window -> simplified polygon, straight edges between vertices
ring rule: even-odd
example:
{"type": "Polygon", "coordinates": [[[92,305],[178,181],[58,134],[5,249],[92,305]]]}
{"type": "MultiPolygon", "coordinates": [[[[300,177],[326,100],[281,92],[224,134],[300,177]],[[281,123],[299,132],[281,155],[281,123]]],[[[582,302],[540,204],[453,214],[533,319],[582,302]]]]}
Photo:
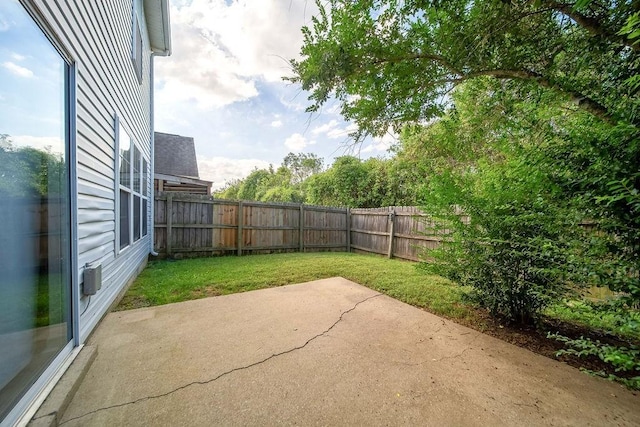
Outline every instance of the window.
{"type": "Polygon", "coordinates": [[[124,249],[147,235],[148,221],[147,216],[149,192],[149,175],[148,171],[149,165],[148,161],[130,136],[118,122],[118,138],[119,154],[118,158],[119,196],[119,249],[124,249]]]}
{"type": "Polygon", "coordinates": [[[133,24],[132,47],[132,60],[137,78],[139,83],[143,82],[142,81],[143,69],[143,42],[139,19],[136,10],[136,1],[134,1],[133,12],[133,24]]]}
{"type": "Polygon", "coordinates": [[[0,424],[12,425],[20,415],[46,369],[65,351],[73,337],[71,306],[71,218],[69,130],[70,80],[70,66],[20,2],[0,0],[0,20],[3,24],[0,39],[0,63],[14,67],[0,67],[0,207],[0,336],[0,424]]]}

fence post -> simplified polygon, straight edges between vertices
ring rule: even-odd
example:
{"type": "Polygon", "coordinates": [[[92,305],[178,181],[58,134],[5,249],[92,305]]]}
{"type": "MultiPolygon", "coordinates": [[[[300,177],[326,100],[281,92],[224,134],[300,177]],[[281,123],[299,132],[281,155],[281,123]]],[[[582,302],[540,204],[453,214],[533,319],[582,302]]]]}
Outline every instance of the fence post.
{"type": "Polygon", "coordinates": [[[349,207],[347,207],[346,210],[346,250],[347,252],[351,252],[351,211],[349,207]]]}
{"type": "Polygon", "coordinates": [[[238,225],[237,234],[237,255],[242,257],[243,237],[243,202],[239,200],[238,205],[238,217],[237,221],[238,225]]]}
{"type": "Polygon", "coordinates": [[[166,222],[167,226],[166,231],[166,247],[167,255],[169,258],[172,254],[172,225],[173,203],[173,193],[169,192],[167,195],[166,206],[166,222]]]}
{"type": "Polygon", "coordinates": [[[395,230],[395,209],[391,208],[390,207],[389,218],[390,223],[391,221],[389,236],[388,258],[392,258],[393,256],[393,245],[395,230]]]}
{"type": "Polygon", "coordinates": [[[304,252],[304,205],[300,203],[299,214],[299,252],[302,253],[304,252]]]}

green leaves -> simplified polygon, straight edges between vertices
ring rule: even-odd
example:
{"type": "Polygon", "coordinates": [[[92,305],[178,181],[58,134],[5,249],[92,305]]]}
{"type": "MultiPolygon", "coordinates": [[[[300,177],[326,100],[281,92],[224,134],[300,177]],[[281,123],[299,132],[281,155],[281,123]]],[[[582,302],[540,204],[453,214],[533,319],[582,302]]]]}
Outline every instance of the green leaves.
{"type": "MultiPolygon", "coordinates": [[[[640,18],[633,2],[553,1],[432,1],[332,0],[306,33],[301,62],[293,62],[297,81],[311,93],[312,112],[333,96],[340,100],[344,116],[360,125],[356,140],[366,135],[383,135],[390,127],[402,132],[395,162],[416,179],[411,187],[447,231],[448,245],[430,255],[436,260],[426,267],[476,289],[476,300],[497,314],[519,321],[532,321],[551,300],[587,285],[607,286],[634,302],[640,301],[640,280],[637,261],[640,257],[639,167],[640,161],[640,54],[637,42],[640,18]],[[471,217],[471,226],[460,222],[460,210],[471,217]],[[595,223],[588,232],[578,225],[583,219],[595,223]]],[[[316,177],[318,202],[339,194],[341,204],[381,205],[386,199],[363,194],[362,188],[386,188],[359,163],[345,160],[344,164],[316,177]]],[[[394,173],[377,173],[392,183],[394,173]]]]}
{"type": "Polygon", "coordinates": [[[627,2],[606,3],[594,11],[590,1],[577,1],[573,5],[548,1],[535,2],[417,1],[362,1],[332,0],[313,22],[313,27],[304,29],[305,40],[301,61],[292,61],[297,81],[311,93],[309,111],[315,112],[332,96],[342,101],[342,112],[345,117],[357,122],[362,132],[358,136],[383,134],[391,127],[398,131],[406,124],[429,121],[443,113],[449,103],[448,96],[453,88],[462,82],[484,76],[513,81],[525,88],[529,82],[551,89],[561,96],[572,99],[582,108],[602,119],[610,121],[621,120],[638,125],[636,110],[640,107],[640,101],[635,94],[629,95],[623,83],[638,73],[638,54],[637,50],[621,52],[621,37],[610,35],[618,30],[636,38],[637,18],[627,2]]]}
{"type": "MultiPolygon", "coordinates": [[[[567,348],[558,351],[555,356],[560,356],[565,354],[578,356],[579,357],[594,356],[611,365],[615,373],[628,372],[636,372],[640,373],[640,348],[633,345],[627,347],[604,344],[597,340],[594,341],[588,338],[581,337],[578,339],[572,339],[562,335],[549,333],[547,337],[564,343],[567,348]]],[[[615,374],[600,372],[586,371],[589,373],[626,384],[630,389],[640,390],[640,376],[630,376],[621,377],[615,374]]]]}
{"type": "Polygon", "coordinates": [[[323,166],[323,160],[313,153],[289,153],[283,161],[283,165],[276,170],[271,166],[267,169],[255,169],[244,179],[231,182],[214,195],[218,197],[230,199],[252,200],[268,202],[291,202],[300,203],[304,202],[306,188],[303,182],[311,176],[320,172],[323,166]]]}
{"type": "Polygon", "coordinates": [[[640,11],[629,16],[624,26],[616,34],[626,36],[633,44],[637,44],[640,40],[640,11]]]}

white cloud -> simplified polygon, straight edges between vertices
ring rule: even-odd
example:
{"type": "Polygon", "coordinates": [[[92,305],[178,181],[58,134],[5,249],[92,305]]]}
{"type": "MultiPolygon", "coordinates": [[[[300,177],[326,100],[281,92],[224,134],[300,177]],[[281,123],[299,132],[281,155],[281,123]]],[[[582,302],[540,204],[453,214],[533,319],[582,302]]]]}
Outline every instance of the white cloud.
{"type": "Polygon", "coordinates": [[[305,104],[301,102],[299,102],[294,99],[289,100],[285,96],[281,96],[279,99],[280,103],[285,107],[290,110],[297,113],[304,112],[306,109],[308,105],[305,104]]]}
{"type": "Polygon", "coordinates": [[[327,107],[322,111],[326,113],[326,114],[333,115],[340,115],[341,109],[341,104],[338,102],[334,102],[333,104],[327,107]]]}
{"type": "Polygon", "coordinates": [[[249,175],[253,169],[257,167],[258,169],[268,168],[269,164],[265,161],[256,159],[234,159],[223,157],[206,157],[198,154],[197,159],[200,178],[204,180],[213,181],[213,189],[218,189],[224,186],[225,182],[235,179],[242,179],[249,175]]]}
{"type": "Polygon", "coordinates": [[[285,140],[284,145],[290,150],[294,152],[300,152],[309,145],[313,145],[317,142],[307,140],[304,136],[299,133],[294,133],[285,140]]]}
{"type": "Polygon", "coordinates": [[[157,98],[159,105],[171,104],[181,100],[195,101],[198,106],[205,109],[220,107],[259,96],[256,81],[263,80],[271,82],[280,81],[282,75],[290,74],[287,60],[298,57],[302,39],[301,27],[310,17],[316,6],[307,0],[263,0],[259,1],[237,0],[230,3],[225,0],[194,0],[171,8],[173,53],[171,57],[158,60],[156,77],[160,81],[157,98]]]}
{"type": "Polygon", "coordinates": [[[18,65],[12,62],[8,61],[1,64],[1,66],[13,74],[19,77],[25,78],[29,78],[33,77],[34,73],[27,68],[18,65]]]}
{"type": "Polygon", "coordinates": [[[11,54],[11,58],[19,62],[24,60],[26,57],[20,54],[13,52],[11,54]]]}
{"type": "Polygon", "coordinates": [[[343,128],[338,126],[339,124],[337,120],[332,120],[313,129],[311,133],[315,135],[324,135],[331,139],[346,138],[352,132],[357,131],[357,124],[352,123],[343,128]]]}
{"type": "Polygon", "coordinates": [[[327,136],[332,139],[344,138],[348,137],[350,133],[355,132],[358,128],[356,124],[352,123],[347,126],[348,127],[343,128],[339,128],[333,129],[327,133],[327,136]]]}
{"type": "Polygon", "coordinates": [[[372,143],[360,151],[363,153],[386,152],[397,140],[399,135],[390,130],[382,137],[374,138],[372,143]]]}
{"type": "Polygon", "coordinates": [[[278,128],[282,127],[283,123],[281,120],[275,120],[270,123],[271,127],[278,128]]]}
{"type": "Polygon", "coordinates": [[[315,135],[324,134],[331,131],[336,128],[338,124],[337,120],[332,120],[322,125],[318,126],[311,131],[311,133],[315,135]]]}

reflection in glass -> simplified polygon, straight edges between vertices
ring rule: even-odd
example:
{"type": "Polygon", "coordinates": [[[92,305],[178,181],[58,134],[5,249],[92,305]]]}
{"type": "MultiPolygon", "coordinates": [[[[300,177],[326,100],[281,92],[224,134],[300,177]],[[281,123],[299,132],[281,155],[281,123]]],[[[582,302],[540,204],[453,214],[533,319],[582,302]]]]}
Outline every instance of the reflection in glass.
{"type": "Polygon", "coordinates": [[[142,168],[143,172],[143,184],[142,182],[143,190],[143,196],[148,196],[149,188],[149,176],[148,165],[147,160],[143,158],[143,164],[142,168]]]}
{"type": "Polygon", "coordinates": [[[0,63],[6,66],[0,68],[0,419],[4,418],[12,408],[71,339],[70,298],[70,208],[68,188],[68,171],[65,98],[67,65],[19,3],[3,0],[0,4],[0,22],[7,23],[0,37],[0,63]]]}
{"type": "Polygon", "coordinates": [[[140,240],[141,235],[141,220],[140,211],[141,209],[140,198],[137,194],[133,196],[134,201],[133,212],[133,219],[134,237],[134,241],[140,240]]]}
{"type": "Polygon", "coordinates": [[[143,199],[142,204],[143,202],[142,219],[143,223],[142,224],[142,230],[143,236],[147,236],[148,220],[148,203],[147,199],[143,199]]]}
{"type": "Polygon", "coordinates": [[[120,250],[128,246],[130,242],[129,213],[129,199],[130,201],[129,193],[126,191],[121,189],[120,192],[120,237],[120,250]]]}
{"type": "Polygon", "coordinates": [[[120,160],[119,168],[120,172],[120,185],[131,189],[131,179],[130,177],[131,173],[130,156],[131,140],[127,133],[123,131],[120,126],[119,135],[119,147],[120,152],[119,156],[120,160]]]}
{"type": "Polygon", "coordinates": [[[134,191],[139,193],[141,185],[141,174],[140,172],[141,154],[138,148],[134,144],[133,159],[134,185],[134,191]]]}

